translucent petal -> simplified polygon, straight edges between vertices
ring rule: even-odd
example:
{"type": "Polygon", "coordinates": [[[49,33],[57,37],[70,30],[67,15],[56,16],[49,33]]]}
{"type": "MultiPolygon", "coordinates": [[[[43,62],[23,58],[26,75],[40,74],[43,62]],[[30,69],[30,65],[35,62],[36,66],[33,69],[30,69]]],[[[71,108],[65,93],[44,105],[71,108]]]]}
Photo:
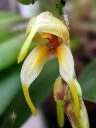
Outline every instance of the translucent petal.
{"type": "Polygon", "coordinates": [[[60,72],[60,74],[65,81],[67,82],[73,79],[74,75],[74,62],[73,57],[71,51],[69,47],[63,44],[61,44],[57,49],[56,54],[57,52],[57,57],[59,62],[60,72]]]}
{"type": "Polygon", "coordinates": [[[42,32],[51,34],[55,35],[59,37],[63,40],[64,43],[68,43],[69,39],[69,33],[67,28],[62,21],[56,18],[49,12],[44,12],[42,13],[35,18],[33,19],[32,17],[32,19],[29,23],[28,27],[28,31],[34,29],[34,27],[37,27],[38,31],[37,29],[37,32],[42,32]]]}
{"type": "Polygon", "coordinates": [[[45,63],[49,56],[49,54],[48,50],[46,46],[37,46],[37,47],[33,49],[24,62],[21,70],[21,79],[22,83],[26,84],[26,85],[30,86],[30,84],[34,81],[41,71],[45,63]]]}
{"type": "Polygon", "coordinates": [[[80,116],[81,117],[77,118],[76,113],[74,110],[74,106],[75,104],[70,103],[66,106],[65,107],[65,112],[67,115],[72,126],[72,128],[89,128],[90,127],[89,124],[88,116],[86,108],[82,99],[81,97],[80,104],[80,116]]]}
{"type": "Polygon", "coordinates": [[[64,100],[64,96],[65,96],[68,90],[68,87],[61,77],[59,76],[55,81],[53,90],[54,92],[54,97],[55,101],[60,100],[64,101],[62,100],[64,100]]]}
{"type": "Polygon", "coordinates": [[[90,126],[89,125],[89,121],[87,111],[83,101],[83,99],[81,105],[80,118],[80,123],[82,128],[89,128],[90,126]]]}
{"type": "Polygon", "coordinates": [[[31,19],[28,24],[26,31],[27,34],[31,32],[30,31],[34,28],[34,26],[37,16],[36,16],[32,18],[31,19]]]}
{"type": "Polygon", "coordinates": [[[79,96],[78,91],[74,82],[75,81],[72,81],[68,82],[69,87],[72,95],[73,96],[74,106],[74,110],[78,119],[80,116],[80,107],[79,96]]]}
{"type": "Polygon", "coordinates": [[[74,73],[75,75],[74,70],[74,64],[73,57],[71,51],[68,46],[67,46],[63,44],[61,45],[57,48],[57,56],[59,63],[60,69],[60,73],[61,77],[65,80],[69,87],[72,94],[75,106],[75,110],[78,118],[80,115],[80,107],[79,100],[79,96],[77,88],[76,84],[77,85],[77,83],[75,83],[74,78],[75,77],[74,73]]]}
{"type": "Polygon", "coordinates": [[[41,71],[43,67],[49,56],[48,49],[44,46],[39,46],[35,48],[34,48],[30,54],[29,54],[24,63],[22,67],[21,74],[21,80],[24,93],[25,98],[33,114],[36,114],[36,110],[32,102],[29,94],[29,90],[28,89],[31,84],[37,77],[41,71]]]}
{"type": "Polygon", "coordinates": [[[37,113],[37,111],[31,100],[29,93],[28,86],[23,84],[22,85],[22,86],[24,94],[27,104],[28,104],[33,115],[36,115],[37,113]]]}
{"type": "Polygon", "coordinates": [[[58,124],[60,128],[63,128],[64,124],[64,104],[63,106],[64,93],[66,89],[64,91],[61,77],[58,77],[55,82],[54,85],[53,92],[54,90],[54,98],[56,102],[57,118],[58,124]]]}
{"type": "Polygon", "coordinates": [[[64,124],[64,110],[63,101],[59,100],[56,101],[57,111],[57,116],[58,124],[60,128],[63,128],[64,124]]]}
{"type": "Polygon", "coordinates": [[[32,28],[32,32],[30,32],[22,47],[18,56],[18,63],[19,63],[25,59],[23,58],[25,58],[27,53],[32,40],[35,35],[37,31],[35,27],[33,30],[32,28]]]}
{"type": "Polygon", "coordinates": [[[44,12],[38,15],[39,16],[34,17],[30,20],[26,31],[28,35],[28,36],[22,47],[18,57],[18,63],[20,63],[25,57],[28,51],[30,44],[34,37],[36,33],[47,33],[55,35],[61,38],[62,39],[62,43],[63,42],[66,44],[68,44],[69,40],[69,33],[67,28],[62,21],[56,18],[49,12],[44,12]]]}

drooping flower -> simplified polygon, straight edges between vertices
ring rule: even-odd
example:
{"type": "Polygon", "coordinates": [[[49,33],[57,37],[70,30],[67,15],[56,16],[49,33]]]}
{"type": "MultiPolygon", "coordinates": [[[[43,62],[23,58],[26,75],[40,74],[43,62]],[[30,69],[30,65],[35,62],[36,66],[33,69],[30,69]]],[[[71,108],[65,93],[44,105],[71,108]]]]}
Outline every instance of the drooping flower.
{"type": "Polygon", "coordinates": [[[57,106],[57,115],[58,123],[60,127],[63,127],[64,123],[64,111],[68,117],[70,122],[72,126],[72,128],[89,128],[89,124],[88,119],[87,111],[84,104],[82,97],[82,93],[78,82],[75,79],[74,83],[78,85],[78,92],[80,107],[80,115],[78,119],[76,113],[75,108],[76,110],[74,102],[70,89],[68,89],[68,86],[66,82],[60,77],[58,77],[55,82],[53,90],[54,92],[54,98],[56,102],[57,106]]]}
{"type": "MultiPolygon", "coordinates": [[[[81,89],[77,81],[75,76],[74,65],[73,57],[69,46],[69,32],[67,28],[62,21],[56,18],[49,12],[44,12],[39,15],[35,17],[32,18],[29,23],[26,31],[28,36],[21,49],[20,53],[18,57],[18,63],[19,63],[24,60],[24,59],[26,56],[31,43],[33,41],[35,42],[37,46],[34,48],[25,60],[21,71],[21,79],[24,95],[27,102],[31,110],[34,115],[36,114],[36,109],[33,104],[30,97],[29,92],[29,88],[31,84],[37,77],[40,73],[44,65],[49,58],[53,55],[54,55],[57,57],[59,64],[59,69],[60,75],[62,78],[67,84],[71,94],[71,98],[74,105],[74,112],[77,120],[78,119],[79,119],[81,115],[81,111],[80,96],[82,99],[82,96],[81,89]]],[[[55,100],[57,104],[57,106],[62,106],[60,105],[64,102],[58,102],[58,100],[55,100]]],[[[59,124],[62,128],[63,124],[64,123],[60,123],[59,124]]],[[[63,115],[60,121],[63,122],[63,115]]],[[[62,88],[61,91],[62,93],[62,88]]],[[[63,113],[62,109],[61,110],[63,113]]]]}

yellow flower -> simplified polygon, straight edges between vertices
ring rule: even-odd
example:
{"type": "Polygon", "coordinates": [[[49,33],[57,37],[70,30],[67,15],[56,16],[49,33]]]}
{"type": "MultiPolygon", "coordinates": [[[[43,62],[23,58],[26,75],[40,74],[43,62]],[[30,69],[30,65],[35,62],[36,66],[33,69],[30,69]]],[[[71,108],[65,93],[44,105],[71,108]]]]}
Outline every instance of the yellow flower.
{"type": "Polygon", "coordinates": [[[74,110],[76,114],[76,117],[79,118],[80,116],[79,92],[81,96],[82,94],[80,87],[76,81],[74,67],[74,63],[73,58],[69,45],[69,32],[67,28],[64,23],[60,20],[56,18],[49,12],[43,12],[37,16],[32,18],[29,23],[26,31],[28,36],[21,49],[20,53],[18,57],[18,63],[19,63],[24,60],[24,59],[26,56],[31,43],[33,41],[35,42],[37,46],[34,48],[25,60],[21,71],[21,80],[25,98],[31,110],[34,115],[36,114],[36,109],[33,104],[30,98],[29,94],[29,90],[28,90],[31,84],[37,77],[40,73],[44,65],[49,58],[54,55],[57,57],[59,64],[59,69],[60,75],[62,78],[67,84],[69,88],[72,95],[72,98],[74,102],[74,110]]]}

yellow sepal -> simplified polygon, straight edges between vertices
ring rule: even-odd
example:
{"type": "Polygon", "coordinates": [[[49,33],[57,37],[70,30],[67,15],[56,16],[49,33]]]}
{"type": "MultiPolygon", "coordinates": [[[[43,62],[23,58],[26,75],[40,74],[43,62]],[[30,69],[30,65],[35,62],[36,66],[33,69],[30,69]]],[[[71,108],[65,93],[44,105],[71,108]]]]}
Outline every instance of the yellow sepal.
{"type": "Polygon", "coordinates": [[[22,47],[20,53],[19,52],[17,63],[19,63],[23,61],[26,56],[30,45],[32,40],[35,35],[37,31],[35,28],[34,30],[30,32],[22,47]]]}
{"type": "Polygon", "coordinates": [[[57,116],[58,124],[60,128],[63,128],[64,124],[64,110],[63,101],[59,100],[56,101],[57,111],[57,116]]]}
{"type": "Polygon", "coordinates": [[[22,86],[25,98],[27,103],[30,108],[33,115],[36,115],[37,113],[37,111],[32,102],[30,97],[29,92],[27,85],[25,85],[23,84],[22,86]]]}
{"type": "Polygon", "coordinates": [[[80,118],[80,105],[78,93],[76,86],[74,82],[75,81],[70,81],[68,84],[73,97],[74,103],[74,109],[76,110],[74,110],[78,119],[80,118]]]}

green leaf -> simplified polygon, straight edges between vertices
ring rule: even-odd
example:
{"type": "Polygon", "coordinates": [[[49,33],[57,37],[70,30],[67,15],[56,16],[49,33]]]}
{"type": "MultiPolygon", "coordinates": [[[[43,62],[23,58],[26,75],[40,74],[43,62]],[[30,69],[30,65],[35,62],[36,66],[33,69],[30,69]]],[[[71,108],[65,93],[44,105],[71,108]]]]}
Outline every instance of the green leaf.
{"type": "Polygon", "coordinates": [[[96,103],[96,60],[87,65],[81,73],[79,79],[83,92],[83,94],[85,99],[96,103]]]}
{"type": "Polygon", "coordinates": [[[10,66],[15,63],[16,63],[18,54],[22,45],[24,41],[24,34],[20,34],[22,35],[18,35],[14,37],[12,37],[12,38],[5,41],[1,43],[0,44],[0,71],[10,66]]]}
{"type": "MultiPolygon", "coordinates": [[[[58,72],[58,64],[56,59],[54,60],[52,60],[46,63],[44,67],[42,72],[41,72],[39,76],[32,84],[30,88],[30,95],[33,102],[36,106],[42,104],[43,101],[44,103],[44,101],[52,91],[53,89],[53,84],[55,80],[59,73],[58,72]]],[[[4,128],[8,126],[11,128],[17,128],[21,126],[31,114],[31,112],[25,100],[22,90],[21,90],[10,105],[0,120],[1,120],[2,124],[1,122],[0,128],[4,128]],[[9,119],[8,118],[12,112],[14,110],[17,116],[17,120],[16,118],[15,123],[12,124],[12,121],[9,119]]]]}
{"type": "Polygon", "coordinates": [[[17,93],[20,89],[21,88],[19,75],[20,73],[20,69],[19,71],[18,67],[14,67],[14,69],[12,68],[0,74],[0,115],[4,112],[7,106],[9,105],[13,98],[17,93]]]}
{"type": "Polygon", "coordinates": [[[16,33],[18,32],[1,32],[0,35],[0,44],[3,43],[5,42],[3,41],[9,40],[9,39],[14,37],[19,34],[16,33]]]}

